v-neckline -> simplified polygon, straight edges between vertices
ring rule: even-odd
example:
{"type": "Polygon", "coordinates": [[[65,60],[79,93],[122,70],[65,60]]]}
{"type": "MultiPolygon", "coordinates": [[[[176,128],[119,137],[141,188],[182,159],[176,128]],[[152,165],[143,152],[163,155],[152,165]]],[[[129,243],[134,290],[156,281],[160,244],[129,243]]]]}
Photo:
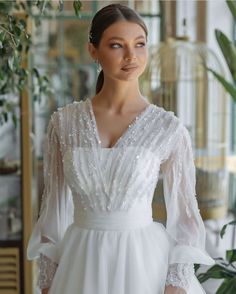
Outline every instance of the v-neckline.
{"type": "Polygon", "coordinates": [[[102,149],[111,150],[117,147],[120,142],[127,136],[131,128],[133,128],[138,120],[145,114],[146,114],[153,104],[151,103],[150,103],[146,106],[144,110],[143,110],[137,115],[134,118],[125,130],[121,135],[111,147],[102,147],[101,145],[101,141],[95,116],[92,103],[92,99],[91,98],[87,98],[89,106],[89,109],[93,124],[94,131],[96,138],[98,144],[101,150],[102,149]]]}

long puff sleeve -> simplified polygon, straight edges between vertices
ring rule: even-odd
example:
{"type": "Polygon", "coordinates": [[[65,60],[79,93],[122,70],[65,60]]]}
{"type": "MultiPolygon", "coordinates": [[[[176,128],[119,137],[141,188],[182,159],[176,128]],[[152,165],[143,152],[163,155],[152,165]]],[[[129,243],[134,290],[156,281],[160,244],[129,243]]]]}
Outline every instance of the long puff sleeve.
{"type": "Polygon", "coordinates": [[[29,260],[38,259],[40,270],[39,286],[42,288],[48,287],[52,279],[56,266],[59,262],[59,245],[68,227],[72,222],[74,209],[72,199],[71,190],[65,182],[63,170],[63,162],[60,147],[59,137],[56,131],[54,115],[53,115],[48,125],[46,138],[44,144],[44,190],[41,203],[41,207],[38,219],[33,229],[33,231],[28,244],[27,255],[29,260]],[[45,275],[45,279],[41,278],[45,275]]]}
{"type": "Polygon", "coordinates": [[[205,229],[204,224],[199,212],[197,201],[195,195],[195,189],[196,181],[195,168],[190,136],[187,129],[181,124],[178,138],[173,149],[167,159],[162,163],[161,168],[163,176],[163,180],[164,196],[166,205],[167,215],[166,229],[173,243],[169,261],[169,269],[167,279],[167,285],[171,285],[184,288],[186,291],[189,288],[191,279],[194,275],[193,265],[194,263],[211,265],[215,263],[205,250],[205,229]]]}

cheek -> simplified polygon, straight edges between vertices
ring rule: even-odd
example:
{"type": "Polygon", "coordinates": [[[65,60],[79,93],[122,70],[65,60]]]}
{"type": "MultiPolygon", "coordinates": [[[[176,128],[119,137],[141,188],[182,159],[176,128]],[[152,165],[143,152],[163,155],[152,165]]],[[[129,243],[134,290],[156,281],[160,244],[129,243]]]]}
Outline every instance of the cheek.
{"type": "Polygon", "coordinates": [[[148,60],[148,51],[147,50],[143,50],[138,52],[137,51],[137,56],[144,62],[148,60]]]}
{"type": "Polygon", "coordinates": [[[111,67],[116,64],[119,63],[120,58],[121,56],[119,52],[119,50],[115,50],[117,51],[109,52],[103,52],[105,53],[101,56],[101,60],[102,64],[107,65],[109,65],[111,67]]]}
{"type": "Polygon", "coordinates": [[[144,52],[143,53],[139,55],[139,59],[140,59],[143,65],[143,66],[147,66],[146,65],[148,61],[148,53],[144,52]]]}

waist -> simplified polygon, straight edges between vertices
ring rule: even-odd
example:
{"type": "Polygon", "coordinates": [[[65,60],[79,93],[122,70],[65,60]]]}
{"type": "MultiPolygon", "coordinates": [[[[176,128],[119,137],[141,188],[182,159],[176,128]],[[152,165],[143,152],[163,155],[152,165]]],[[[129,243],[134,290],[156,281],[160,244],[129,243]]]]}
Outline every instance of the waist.
{"type": "Polygon", "coordinates": [[[74,216],[74,224],[82,228],[88,229],[107,230],[127,230],[139,228],[149,225],[153,222],[151,206],[149,209],[145,208],[146,209],[134,209],[127,211],[88,211],[80,209],[76,210],[74,216]]]}

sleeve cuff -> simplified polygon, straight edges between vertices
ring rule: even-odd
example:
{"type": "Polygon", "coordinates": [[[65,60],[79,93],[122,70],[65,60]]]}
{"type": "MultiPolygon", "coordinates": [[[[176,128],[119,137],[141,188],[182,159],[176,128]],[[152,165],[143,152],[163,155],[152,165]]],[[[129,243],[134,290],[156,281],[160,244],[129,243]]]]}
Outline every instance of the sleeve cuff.
{"type": "Polygon", "coordinates": [[[36,223],[28,243],[27,252],[27,256],[28,260],[39,259],[40,255],[41,254],[45,255],[52,260],[57,263],[59,263],[59,259],[58,248],[59,244],[57,243],[52,242],[54,241],[44,243],[41,239],[42,234],[41,229],[42,224],[43,220],[43,215],[41,215],[37,223],[36,223]]]}
{"type": "Polygon", "coordinates": [[[171,285],[175,287],[179,287],[183,289],[187,292],[189,288],[190,284],[191,281],[194,275],[194,268],[193,264],[185,264],[181,263],[183,264],[171,264],[168,269],[168,272],[166,282],[166,286],[171,285]]]}
{"type": "Polygon", "coordinates": [[[42,254],[41,253],[38,262],[39,270],[38,285],[40,289],[43,289],[50,288],[51,284],[55,274],[57,267],[57,263],[56,263],[51,260],[46,256],[42,254]]]}

